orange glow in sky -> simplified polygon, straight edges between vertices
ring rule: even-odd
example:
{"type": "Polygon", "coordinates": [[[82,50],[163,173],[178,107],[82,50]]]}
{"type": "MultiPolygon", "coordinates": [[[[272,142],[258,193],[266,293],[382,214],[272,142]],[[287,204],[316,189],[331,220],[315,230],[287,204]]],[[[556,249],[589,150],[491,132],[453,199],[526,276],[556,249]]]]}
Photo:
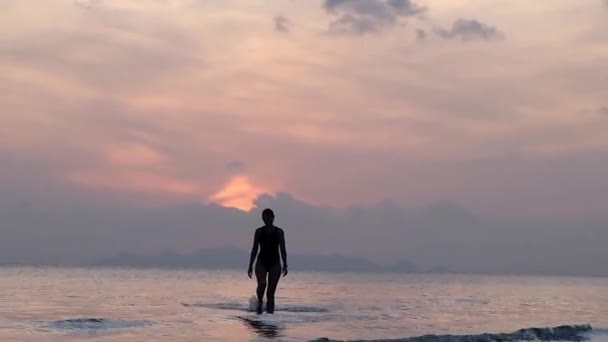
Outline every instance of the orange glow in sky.
{"type": "Polygon", "coordinates": [[[252,183],[250,179],[246,176],[241,175],[234,177],[219,191],[209,197],[209,201],[227,207],[231,207],[246,211],[251,210],[254,206],[253,201],[261,194],[265,192],[264,189],[252,183]]]}

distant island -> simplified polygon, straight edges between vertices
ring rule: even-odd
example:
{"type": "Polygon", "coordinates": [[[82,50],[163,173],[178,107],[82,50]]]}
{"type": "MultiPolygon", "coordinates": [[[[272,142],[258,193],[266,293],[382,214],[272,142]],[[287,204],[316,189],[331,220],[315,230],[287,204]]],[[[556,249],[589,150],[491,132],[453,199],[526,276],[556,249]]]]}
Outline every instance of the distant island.
{"type": "MultiPolygon", "coordinates": [[[[154,256],[145,256],[126,253],[122,253],[114,257],[104,259],[90,266],[105,266],[155,268],[191,268],[214,269],[246,269],[250,253],[241,249],[230,247],[223,248],[202,249],[192,254],[181,254],[169,251],[154,256]]],[[[319,255],[289,254],[288,261],[291,269],[295,270],[312,271],[357,272],[385,272],[408,273],[419,273],[424,272],[413,263],[405,260],[386,266],[377,264],[367,259],[340,255],[319,255]]],[[[441,270],[446,272],[449,270],[443,268],[441,270]]]]}

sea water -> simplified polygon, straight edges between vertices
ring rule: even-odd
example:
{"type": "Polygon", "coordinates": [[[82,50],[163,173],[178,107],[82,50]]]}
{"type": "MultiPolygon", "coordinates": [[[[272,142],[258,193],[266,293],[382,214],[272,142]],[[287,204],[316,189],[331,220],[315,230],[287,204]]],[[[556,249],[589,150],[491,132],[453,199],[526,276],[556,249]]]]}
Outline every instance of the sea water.
{"type": "Polygon", "coordinates": [[[258,316],[249,311],[249,299],[254,294],[256,283],[247,277],[246,271],[165,270],[159,269],[7,267],[0,269],[0,341],[257,341],[276,340],[280,341],[345,340],[403,339],[412,342],[506,342],[522,340],[608,341],[608,278],[510,276],[319,273],[293,271],[279,282],[275,315],[258,316]]]}

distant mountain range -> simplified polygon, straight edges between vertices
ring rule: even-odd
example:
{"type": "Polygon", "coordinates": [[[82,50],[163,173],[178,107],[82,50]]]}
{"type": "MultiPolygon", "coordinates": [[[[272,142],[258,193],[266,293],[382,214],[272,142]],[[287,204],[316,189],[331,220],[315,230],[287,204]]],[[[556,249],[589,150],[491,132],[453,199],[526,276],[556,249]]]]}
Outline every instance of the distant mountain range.
{"type": "MultiPolygon", "coordinates": [[[[145,256],[126,253],[122,253],[114,257],[102,260],[93,265],[96,266],[156,267],[165,268],[196,268],[219,269],[246,269],[249,261],[249,252],[237,248],[225,247],[224,248],[202,249],[195,253],[185,255],[168,251],[159,255],[145,256]]],[[[360,272],[383,272],[416,273],[422,272],[414,263],[404,260],[388,266],[383,266],[363,258],[345,256],[341,255],[319,255],[289,254],[288,259],[290,270],[319,271],[360,272]]],[[[440,269],[446,272],[447,269],[440,269]]]]}

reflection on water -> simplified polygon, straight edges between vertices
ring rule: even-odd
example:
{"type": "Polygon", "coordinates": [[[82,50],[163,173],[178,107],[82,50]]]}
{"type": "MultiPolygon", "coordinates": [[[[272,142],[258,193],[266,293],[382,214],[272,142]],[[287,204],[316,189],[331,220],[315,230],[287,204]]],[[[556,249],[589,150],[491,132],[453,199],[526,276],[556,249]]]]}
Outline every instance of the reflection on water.
{"type": "Polygon", "coordinates": [[[262,337],[268,338],[272,338],[283,337],[282,333],[283,329],[282,324],[274,322],[266,322],[262,320],[253,318],[243,317],[239,317],[251,331],[258,335],[262,337]]]}
{"type": "Polygon", "coordinates": [[[248,311],[250,298],[255,291],[256,283],[241,272],[223,271],[48,268],[0,268],[0,341],[36,342],[43,341],[53,342],[208,341],[307,341],[322,337],[341,340],[402,338],[429,335],[457,336],[468,335],[474,336],[517,331],[523,328],[584,324],[593,325],[592,342],[607,342],[608,314],[608,278],[517,277],[499,276],[361,274],[292,273],[278,285],[276,314],[258,316],[248,311]],[[249,319],[236,319],[236,314],[249,319]]]}

